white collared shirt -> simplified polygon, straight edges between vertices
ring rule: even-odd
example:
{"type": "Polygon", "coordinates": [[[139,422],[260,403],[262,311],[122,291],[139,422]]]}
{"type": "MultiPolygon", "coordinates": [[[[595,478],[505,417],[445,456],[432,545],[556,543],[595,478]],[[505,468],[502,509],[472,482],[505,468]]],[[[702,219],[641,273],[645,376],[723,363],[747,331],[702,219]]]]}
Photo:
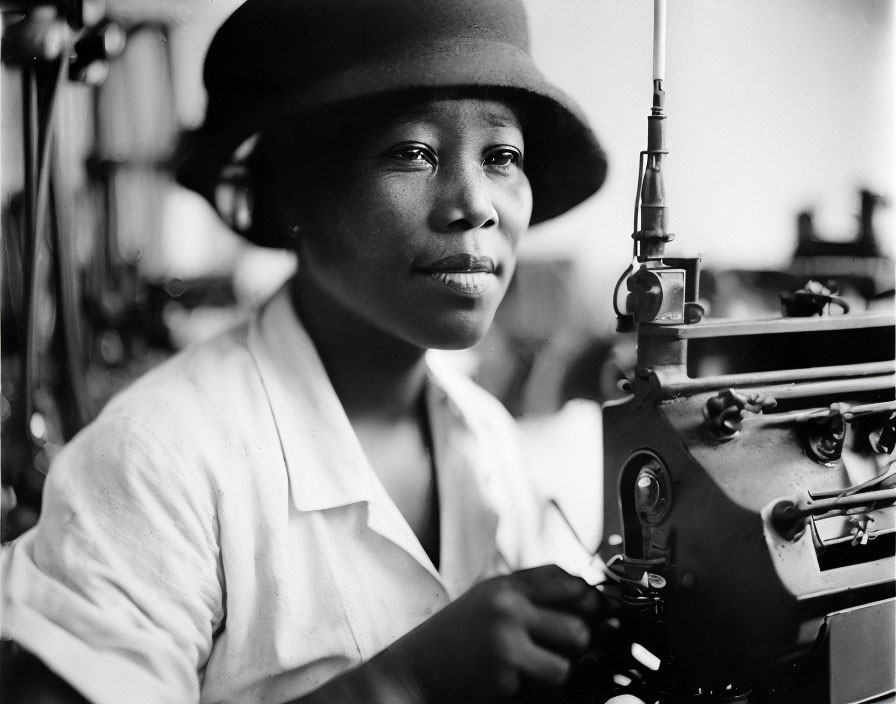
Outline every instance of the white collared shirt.
{"type": "Polygon", "coordinates": [[[311,342],[294,313],[284,288],[248,324],[181,354],[136,382],[68,445],[49,471],[40,524],[2,552],[3,637],[14,638],[95,703],[280,702],[311,692],[333,676],[366,660],[486,577],[546,561],[537,534],[536,503],[522,468],[515,425],[497,401],[466,379],[429,361],[428,403],[432,427],[441,521],[440,570],[436,570],[368,463],[311,342]]]}

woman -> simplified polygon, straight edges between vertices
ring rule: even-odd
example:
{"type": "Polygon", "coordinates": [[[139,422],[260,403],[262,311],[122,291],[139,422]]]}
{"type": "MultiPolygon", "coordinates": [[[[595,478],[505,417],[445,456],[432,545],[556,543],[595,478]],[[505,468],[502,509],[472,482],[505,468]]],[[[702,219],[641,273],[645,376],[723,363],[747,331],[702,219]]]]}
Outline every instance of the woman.
{"type": "Polygon", "coordinates": [[[538,507],[522,473],[513,424],[498,403],[468,381],[426,359],[425,350],[467,348],[484,336],[515,268],[517,243],[528,225],[565,212],[599,188],[606,166],[601,149],[571,102],[543,79],[530,62],[522,7],[513,0],[249,0],[220,28],[206,59],[207,118],[180,165],[179,180],[205,196],[249,238],[262,245],[296,247],[299,272],[248,324],[184,353],[134,384],[66,448],[49,475],[40,524],[4,553],[5,637],[12,637],[91,702],[271,701],[470,702],[515,695],[530,686],[558,687],[587,646],[599,615],[598,595],[585,581],[549,564],[537,530],[538,507]]]}

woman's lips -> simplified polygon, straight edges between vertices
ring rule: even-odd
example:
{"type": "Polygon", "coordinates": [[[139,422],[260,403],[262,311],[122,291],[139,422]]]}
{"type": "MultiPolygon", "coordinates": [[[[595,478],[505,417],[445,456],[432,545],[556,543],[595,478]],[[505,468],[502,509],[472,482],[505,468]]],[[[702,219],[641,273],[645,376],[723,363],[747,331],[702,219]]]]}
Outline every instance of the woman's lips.
{"type": "Polygon", "coordinates": [[[494,273],[496,268],[492,259],[487,256],[478,256],[466,253],[458,253],[443,258],[433,263],[420,267],[430,272],[477,272],[494,273]]]}
{"type": "Polygon", "coordinates": [[[478,295],[484,293],[488,286],[492,274],[485,272],[433,272],[431,275],[434,279],[447,286],[461,293],[472,295],[478,295]]]}
{"type": "Polygon", "coordinates": [[[420,270],[429,274],[432,278],[454,290],[469,295],[478,295],[484,293],[496,271],[496,267],[493,260],[486,256],[477,256],[466,253],[461,253],[448,256],[424,267],[420,270]]]}

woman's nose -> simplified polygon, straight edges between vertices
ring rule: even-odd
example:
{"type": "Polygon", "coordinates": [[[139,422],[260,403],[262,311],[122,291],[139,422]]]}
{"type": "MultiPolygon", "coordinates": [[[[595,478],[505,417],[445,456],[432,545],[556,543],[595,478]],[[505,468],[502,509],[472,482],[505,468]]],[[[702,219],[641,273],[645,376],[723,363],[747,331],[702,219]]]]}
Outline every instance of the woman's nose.
{"type": "Polygon", "coordinates": [[[433,227],[438,231],[463,231],[494,226],[498,224],[499,216],[493,203],[491,190],[488,178],[480,168],[465,168],[454,170],[442,184],[436,186],[439,190],[437,194],[437,204],[432,213],[433,227]]]}

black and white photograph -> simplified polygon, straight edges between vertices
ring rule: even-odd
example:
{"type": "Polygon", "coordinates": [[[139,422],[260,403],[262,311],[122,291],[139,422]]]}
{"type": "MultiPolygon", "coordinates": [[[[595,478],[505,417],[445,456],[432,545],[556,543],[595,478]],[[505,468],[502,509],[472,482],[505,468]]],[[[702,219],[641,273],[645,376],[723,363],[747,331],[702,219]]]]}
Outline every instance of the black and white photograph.
{"type": "Polygon", "coordinates": [[[0,692],[0,701],[18,704],[896,704],[896,2],[892,0],[0,0],[0,692]]]}

